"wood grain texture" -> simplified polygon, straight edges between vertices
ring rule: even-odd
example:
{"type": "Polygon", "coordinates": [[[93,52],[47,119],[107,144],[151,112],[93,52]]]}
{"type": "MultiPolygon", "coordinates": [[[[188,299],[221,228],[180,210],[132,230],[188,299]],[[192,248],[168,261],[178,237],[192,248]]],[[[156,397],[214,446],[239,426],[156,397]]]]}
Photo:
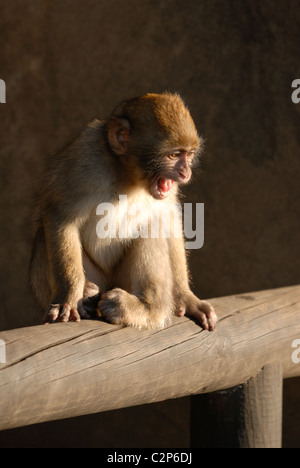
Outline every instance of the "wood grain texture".
{"type": "Polygon", "coordinates": [[[240,433],[240,448],[282,448],[282,413],[283,391],[282,370],[281,363],[267,364],[256,377],[249,380],[243,387],[244,396],[242,405],[244,422],[243,429],[240,433]]]}
{"type": "Polygon", "coordinates": [[[215,299],[211,300],[217,311],[220,320],[214,333],[201,330],[198,325],[185,318],[174,318],[172,324],[165,330],[153,332],[121,327],[98,321],[83,321],[79,323],[66,323],[17,329],[0,333],[0,338],[6,342],[6,364],[0,364],[0,430],[46,421],[71,417],[191,395],[210,392],[233,387],[242,383],[257,375],[264,366],[273,363],[281,363],[284,377],[300,376],[300,365],[293,364],[291,357],[293,350],[292,341],[300,337],[300,285],[280,289],[215,299]]]}

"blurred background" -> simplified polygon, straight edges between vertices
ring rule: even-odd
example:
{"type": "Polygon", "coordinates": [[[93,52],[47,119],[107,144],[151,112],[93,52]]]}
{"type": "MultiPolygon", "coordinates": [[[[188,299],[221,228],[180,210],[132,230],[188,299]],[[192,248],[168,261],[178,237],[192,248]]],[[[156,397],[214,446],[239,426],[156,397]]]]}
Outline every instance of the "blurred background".
{"type": "MultiPolygon", "coordinates": [[[[44,154],[53,154],[94,118],[105,118],[119,101],[147,92],[175,91],[180,93],[188,106],[200,133],[207,141],[200,173],[192,185],[185,189],[186,201],[205,203],[205,246],[200,250],[191,252],[190,262],[195,292],[203,298],[214,297],[297,284],[300,270],[299,215],[300,193],[300,106],[291,102],[291,82],[300,76],[299,44],[300,30],[300,9],[298,0],[84,0],[0,0],[0,78],[6,81],[6,104],[0,104],[0,174],[1,178],[0,239],[0,291],[1,297],[0,330],[39,324],[41,319],[28,284],[28,267],[31,250],[27,207],[32,187],[44,154]]],[[[188,447],[190,438],[190,398],[0,432],[0,447],[188,447]]],[[[293,379],[284,383],[284,447],[300,447],[300,379],[293,379]]]]}

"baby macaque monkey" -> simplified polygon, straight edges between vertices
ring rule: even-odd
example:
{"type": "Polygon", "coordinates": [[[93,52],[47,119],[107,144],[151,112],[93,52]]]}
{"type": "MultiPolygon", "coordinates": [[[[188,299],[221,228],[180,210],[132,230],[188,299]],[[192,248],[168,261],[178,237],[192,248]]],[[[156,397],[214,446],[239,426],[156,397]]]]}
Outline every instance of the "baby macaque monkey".
{"type": "Polygon", "coordinates": [[[168,214],[170,205],[178,203],[178,188],[190,181],[193,167],[199,155],[201,142],[190,114],[179,95],[167,93],[145,95],[125,101],[118,106],[107,121],[93,120],[75,141],[54,158],[49,160],[35,204],[34,223],[34,245],[31,264],[31,281],[35,295],[46,313],[44,323],[51,323],[57,321],[80,321],[80,317],[91,318],[97,310],[98,315],[111,323],[142,328],[162,328],[169,323],[173,313],[179,316],[187,315],[199,323],[205,330],[213,330],[218,319],[212,306],[194,295],[190,288],[185,248],[183,236],[175,236],[172,229],[169,237],[163,236],[137,235],[129,230],[126,236],[119,234],[125,218],[119,203],[120,196],[126,196],[128,211],[136,204],[142,207],[143,213],[139,213],[139,225],[146,233],[150,219],[160,219],[168,214]],[[111,223],[107,223],[105,235],[99,236],[97,229],[99,218],[97,211],[99,206],[114,206],[111,223]],[[117,227],[117,231],[112,232],[112,226],[117,227]]]}

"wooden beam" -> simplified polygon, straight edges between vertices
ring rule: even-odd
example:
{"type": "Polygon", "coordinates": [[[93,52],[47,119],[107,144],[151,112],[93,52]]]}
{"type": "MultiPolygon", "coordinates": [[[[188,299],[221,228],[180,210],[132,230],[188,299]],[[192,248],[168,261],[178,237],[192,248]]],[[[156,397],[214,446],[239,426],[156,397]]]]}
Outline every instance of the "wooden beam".
{"type": "Polygon", "coordinates": [[[243,383],[255,376],[268,364],[281,363],[284,377],[300,376],[300,364],[294,364],[291,357],[293,352],[292,342],[300,337],[300,286],[279,289],[213,299],[220,320],[215,332],[211,333],[201,330],[198,325],[185,318],[174,318],[173,323],[165,330],[153,332],[129,328],[125,329],[99,321],[87,321],[39,326],[0,332],[0,339],[4,341],[6,363],[0,363],[0,430],[46,421],[71,417],[203,393],[227,389],[243,383]]]}

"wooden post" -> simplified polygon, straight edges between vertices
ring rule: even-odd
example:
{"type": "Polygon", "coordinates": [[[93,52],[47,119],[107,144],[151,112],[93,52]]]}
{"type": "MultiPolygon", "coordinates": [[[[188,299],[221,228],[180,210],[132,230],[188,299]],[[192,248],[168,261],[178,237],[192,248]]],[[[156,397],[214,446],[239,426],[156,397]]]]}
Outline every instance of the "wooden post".
{"type": "Polygon", "coordinates": [[[282,395],[283,389],[282,366],[278,363],[266,365],[257,376],[244,385],[244,419],[245,423],[244,430],[240,436],[241,448],[281,448],[282,444],[282,395]]]}
{"type": "Polygon", "coordinates": [[[196,448],[281,448],[282,440],[282,395],[283,381],[281,364],[277,363],[267,365],[259,372],[257,376],[240,386],[227,390],[216,392],[210,394],[192,397],[191,432],[191,447],[196,448]]]}

